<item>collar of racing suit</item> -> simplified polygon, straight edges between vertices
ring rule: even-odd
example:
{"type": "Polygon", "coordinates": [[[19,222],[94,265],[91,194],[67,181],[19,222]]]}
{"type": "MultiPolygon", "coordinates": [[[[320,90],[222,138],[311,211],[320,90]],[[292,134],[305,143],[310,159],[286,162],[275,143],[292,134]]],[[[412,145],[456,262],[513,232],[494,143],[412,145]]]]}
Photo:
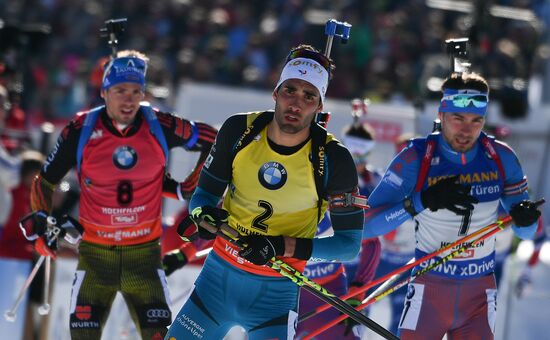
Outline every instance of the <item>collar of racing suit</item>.
{"type": "Polygon", "coordinates": [[[454,163],[459,164],[466,164],[473,160],[476,156],[479,149],[479,142],[478,144],[479,138],[471,149],[465,153],[461,152],[454,151],[451,147],[445,140],[442,134],[439,134],[438,146],[438,150],[445,158],[454,163]]]}

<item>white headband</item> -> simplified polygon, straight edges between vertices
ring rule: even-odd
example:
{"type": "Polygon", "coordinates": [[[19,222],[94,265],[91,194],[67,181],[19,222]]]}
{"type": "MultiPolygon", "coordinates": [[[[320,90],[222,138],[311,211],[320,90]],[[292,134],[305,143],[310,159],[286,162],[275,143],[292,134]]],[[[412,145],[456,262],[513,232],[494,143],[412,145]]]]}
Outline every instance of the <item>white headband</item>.
{"type": "Polygon", "coordinates": [[[329,75],[326,69],[317,62],[308,58],[295,58],[286,63],[281,73],[280,78],[276,86],[276,90],[286,79],[300,79],[306,81],[315,87],[316,87],[319,92],[322,102],[324,102],[326,90],[328,85],[329,75]]]}

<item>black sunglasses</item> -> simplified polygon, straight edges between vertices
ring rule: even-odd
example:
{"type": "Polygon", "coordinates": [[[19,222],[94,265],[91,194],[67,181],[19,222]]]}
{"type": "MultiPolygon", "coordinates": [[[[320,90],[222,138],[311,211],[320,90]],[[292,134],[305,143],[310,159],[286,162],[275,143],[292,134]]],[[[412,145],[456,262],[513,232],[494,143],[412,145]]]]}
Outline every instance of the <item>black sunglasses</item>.
{"type": "Polygon", "coordinates": [[[306,58],[311,59],[319,63],[322,67],[326,69],[330,76],[331,73],[331,62],[324,54],[317,52],[305,49],[295,49],[291,50],[286,59],[285,64],[294,59],[299,58],[306,58]]]}

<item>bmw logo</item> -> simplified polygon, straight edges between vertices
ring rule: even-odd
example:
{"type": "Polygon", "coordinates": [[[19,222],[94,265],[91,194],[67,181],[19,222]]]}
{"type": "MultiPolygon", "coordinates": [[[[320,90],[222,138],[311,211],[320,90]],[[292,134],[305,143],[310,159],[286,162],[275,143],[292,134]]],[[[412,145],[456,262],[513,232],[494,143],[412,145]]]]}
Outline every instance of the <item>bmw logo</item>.
{"type": "Polygon", "coordinates": [[[114,150],[113,157],[113,162],[116,167],[120,169],[125,170],[132,168],[137,162],[137,155],[136,151],[132,148],[128,146],[121,146],[114,150]]]}
{"type": "Polygon", "coordinates": [[[258,174],[258,178],[261,184],[266,188],[270,190],[276,190],[282,187],[286,183],[287,177],[287,172],[283,165],[277,162],[267,162],[262,165],[259,170],[258,174]]]}

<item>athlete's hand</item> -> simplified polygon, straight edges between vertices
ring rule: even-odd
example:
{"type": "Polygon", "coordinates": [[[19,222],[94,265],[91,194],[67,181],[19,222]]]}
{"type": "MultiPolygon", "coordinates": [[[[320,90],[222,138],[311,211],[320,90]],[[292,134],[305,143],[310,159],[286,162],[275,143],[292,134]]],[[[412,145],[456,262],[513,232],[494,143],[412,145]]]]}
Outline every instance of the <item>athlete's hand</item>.
{"type": "Polygon", "coordinates": [[[32,216],[32,233],[36,235],[41,236],[46,232],[47,226],[47,220],[48,214],[45,210],[40,210],[35,212],[32,216]]]}
{"type": "Polygon", "coordinates": [[[168,276],[176,270],[181,268],[188,263],[188,259],[182,251],[177,249],[167,253],[162,260],[163,268],[165,272],[166,276],[168,276]]]}
{"type": "Polygon", "coordinates": [[[42,256],[49,256],[56,260],[55,250],[56,252],[58,244],[57,241],[57,237],[50,240],[53,237],[47,233],[48,227],[47,223],[48,215],[45,211],[41,210],[35,212],[32,216],[30,220],[32,221],[32,230],[31,234],[39,237],[34,241],[34,248],[37,253],[42,256]]]}
{"type": "Polygon", "coordinates": [[[440,209],[447,209],[452,211],[459,215],[463,215],[465,211],[474,209],[473,203],[479,203],[478,199],[470,195],[471,185],[463,185],[458,183],[457,176],[452,176],[444,179],[440,180],[435,184],[429,187],[420,194],[423,206],[433,211],[436,211],[440,209]]]}
{"type": "Polygon", "coordinates": [[[536,222],[541,215],[541,213],[538,209],[538,204],[530,200],[522,200],[521,202],[514,204],[511,208],[509,213],[513,220],[515,225],[519,227],[524,227],[532,225],[536,222]]]}
{"type": "Polygon", "coordinates": [[[246,244],[239,252],[239,256],[256,265],[264,265],[275,256],[280,256],[284,255],[285,249],[285,242],[283,236],[273,236],[251,235],[240,238],[246,244]]]}
{"type": "Polygon", "coordinates": [[[46,235],[41,235],[34,243],[34,248],[37,253],[42,256],[49,256],[53,258],[55,261],[56,257],[56,252],[58,248],[58,239],[56,238],[52,240],[48,241],[46,235]]]}
{"type": "MultiPolygon", "coordinates": [[[[348,317],[344,320],[340,322],[345,326],[343,336],[346,337],[353,331],[353,327],[354,327],[360,324],[352,318],[348,317]]],[[[346,300],[346,304],[347,303],[353,307],[354,309],[361,304],[361,300],[360,300],[356,298],[350,298],[346,300]]]]}
{"type": "Polygon", "coordinates": [[[207,240],[211,240],[216,238],[216,234],[219,230],[222,224],[227,224],[228,222],[229,213],[226,210],[210,206],[202,206],[194,209],[191,213],[191,217],[197,226],[200,238],[207,240]],[[203,221],[209,224],[208,229],[200,225],[203,221]]]}
{"type": "MultiPolygon", "coordinates": [[[[344,337],[346,337],[353,331],[353,327],[359,325],[358,322],[349,317],[340,322],[345,326],[344,333],[344,337]]],[[[365,292],[363,292],[347,299],[346,302],[354,308],[354,309],[361,304],[365,296],[365,292]]],[[[348,293],[351,293],[359,289],[363,284],[359,282],[351,282],[348,293]]]]}

